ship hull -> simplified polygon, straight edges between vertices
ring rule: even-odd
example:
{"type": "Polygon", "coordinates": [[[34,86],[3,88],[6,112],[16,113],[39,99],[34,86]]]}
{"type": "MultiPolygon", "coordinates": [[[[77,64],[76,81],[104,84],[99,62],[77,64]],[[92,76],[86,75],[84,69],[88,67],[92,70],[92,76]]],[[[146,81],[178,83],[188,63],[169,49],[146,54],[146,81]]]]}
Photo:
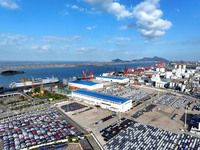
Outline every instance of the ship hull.
{"type": "Polygon", "coordinates": [[[58,83],[59,82],[58,78],[49,78],[45,79],[42,79],[33,81],[33,84],[32,81],[24,82],[14,82],[9,85],[9,87],[13,89],[16,88],[31,87],[32,85],[37,86],[41,84],[41,80],[42,80],[42,84],[44,85],[47,84],[58,83]]]}

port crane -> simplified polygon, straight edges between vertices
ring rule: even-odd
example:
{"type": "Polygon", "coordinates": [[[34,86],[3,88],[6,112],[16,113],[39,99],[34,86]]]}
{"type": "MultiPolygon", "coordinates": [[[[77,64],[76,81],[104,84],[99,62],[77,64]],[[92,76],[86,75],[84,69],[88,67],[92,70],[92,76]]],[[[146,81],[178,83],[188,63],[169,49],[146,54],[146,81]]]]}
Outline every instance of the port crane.
{"type": "Polygon", "coordinates": [[[143,65],[143,69],[145,72],[145,67],[143,65]]]}
{"type": "Polygon", "coordinates": [[[41,80],[40,83],[41,81],[40,87],[40,91],[39,95],[42,96],[44,95],[43,84],[42,78],[41,80]]]}
{"type": "Polygon", "coordinates": [[[24,88],[22,89],[26,90],[26,82],[27,80],[25,75],[24,78],[22,80],[24,83],[24,88]]]}
{"type": "Polygon", "coordinates": [[[93,77],[93,69],[91,69],[90,75],[90,79],[94,78],[93,77]]]}
{"type": "Polygon", "coordinates": [[[84,70],[83,73],[84,78],[82,79],[86,79],[86,75],[88,71],[88,68],[85,72],[84,70]]]}
{"type": "Polygon", "coordinates": [[[110,74],[110,70],[108,66],[108,76],[112,75],[110,74]]]}
{"type": "Polygon", "coordinates": [[[129,68],[128,66],[128,73],[134,72],[133,71],[134,66],[131,67],[133,68],[129,68]]]}
{"type": "Polygon", "coordinates": [[[33,94],[34,90],[34,80],[32,75],[32,90],[31,90],[33,94]]]}
{"type": "Polygon", "coordinates": [[[115,66],[114,68],[115,72],[115,75],[117,75],[117,71],[115,66]]]}
{"type": "Polygon", "coordinates": [[[124,73],[127,74],[128,73],[128,69],[125,65],[125,68],[124,73]]]}

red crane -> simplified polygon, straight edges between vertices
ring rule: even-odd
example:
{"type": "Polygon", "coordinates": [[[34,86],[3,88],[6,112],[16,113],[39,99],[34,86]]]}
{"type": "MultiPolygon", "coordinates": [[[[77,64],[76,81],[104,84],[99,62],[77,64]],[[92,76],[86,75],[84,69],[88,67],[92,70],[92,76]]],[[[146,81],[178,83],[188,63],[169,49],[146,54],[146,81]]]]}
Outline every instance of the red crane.
{"type": "Polygon", "coordinates": [[[157,67],[163,67],[164,66],[164,62],[161,62],[157,64],[157,67]]]}
{"type": "Polygon", "coordinates": [[[117,73],[116,67],[114,67],[114,68],[115,72],[115,76],[117,73]]]}
{"type": "Polygon", "coordinates": [[[83,74],[84,78],[82,79],[86,79],[86,73],[88,72],[88,68],[85,72],[83,70],[83,74]]]}
{"type": "Polygon", "coordinates": [[[124,73],[127,74],[128,72],[128,67],[127,69],[125,65],[125,68],[124,73]]]}
{"type": "Polygon", "coordinates": [[[134,66],[131,67],[133,68],[129,68],[128,66],[128,73],[134,72],[133,71],[134,66]]]}
{"type": "Polygon", "coordinates": [[[93,69],[91,69],[90,76],[90,78],[93,78],[93,74],[91,73],[93,73],[93,69]]]}
{"type": "Polygon", "coordinates": [[[108,72],[109,74],[108,75],[110,76],[110,70],[108,66],[108,72]]]}

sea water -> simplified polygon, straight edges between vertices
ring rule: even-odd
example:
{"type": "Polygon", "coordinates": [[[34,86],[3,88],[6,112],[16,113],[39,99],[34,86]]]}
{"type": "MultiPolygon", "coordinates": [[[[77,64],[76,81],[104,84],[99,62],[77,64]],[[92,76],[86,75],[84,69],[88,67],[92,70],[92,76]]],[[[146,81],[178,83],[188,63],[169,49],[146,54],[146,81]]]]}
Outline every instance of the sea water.
{"type": "MultiPolygon", "coordinates": [[[[26,72],[24,74],[8,75],[0,75],[0,85],[7,86],[11,83],[13,82],[17,82],[20,80],[21,80],[25,77],[31,80],[31,77],[37,78],[41,78],[52,77],[52,76],[56,77],[61,80],[63,80],[63,78],[80,77],[83,77],[83,70],[84,72],[87,68],[89,72],[88,71],[87,76],[90,76],[90,72],[92,68],[93,70],[93,74],[94,76],[98,76],[103,73],[106,72],[108,72],[108,66],[111,72],[114,72],[114,67],[116,68],[117,72],[122,71],[125,69],[125,66],[131,68],[133,65],[135,70],[138,67],[148,66],[156,64],[151,62],[152,63],[135,63],[121,64],[115,65],[95,66],[84,66],[64,67],[55,67],[35,68],[30,68],[16,69],[12,69],[18,71],[22,71],[26,72]]],[[[63,62],[55,62],[57,61],[51,62],[7,62],[3,61],[5,62],[0,62],[0,67],[5,66],[23,66],[38,65],[42,65],[69,64],[74,64],[85,63],[87,62],[63,62]]],[[[0,72],[4,71],[6,70],[0,70],[0,72]]]]}

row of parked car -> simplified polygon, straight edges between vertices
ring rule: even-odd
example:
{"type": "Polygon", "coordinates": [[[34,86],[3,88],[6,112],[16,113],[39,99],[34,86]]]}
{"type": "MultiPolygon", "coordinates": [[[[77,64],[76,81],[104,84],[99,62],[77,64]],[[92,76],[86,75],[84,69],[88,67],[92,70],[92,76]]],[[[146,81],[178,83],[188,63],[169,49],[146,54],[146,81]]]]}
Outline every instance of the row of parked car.
{"type": "Polygon", "coordinates": [[[186,149],[191,150],[195,150],[200,149],[200,139],[196,137],[186,134],[182,134],[179,139],[177,144],[176,145],[175,149],[178,150],[186,149]]]}
{"type": "Polygon", "coordinates": [[[50,145],[39,147],[38,150],[61,150],[66,149],[68,145],[66,144],[68,143],[60,143],[56,144],[50,145]]]}
{"type": "Polygon", "coordinates": [[[194,105],[194,108],[193,106],[192,111],[196,110],[199,111],[200,111],[200,105],[194,105]]]}
{"type": "Polygon", "coordinates": [[[0,127],[0,132],[8,131],[31,125],[32,124],[37,124],[54,120],[62,116],[56,109],[49,108],[51,109],[46,109],[38,111],[33,112],[28,114],[24,114],[16,116],[10,118],[4,119],[0,121],[1,122],[0,127]]]}
{"type": "MultiPolygon", "coordinates": [[[[57,111],[52,108],[50,109],[44,109],[43,111],[44,113],[37,116],[35,117],[47,116],[55,116],[48,120],[43,120],[39,122],[34,123],[34,122],[25,127],[22,127],[4,132],[3,131],[0,135],[0,142],[2,141],[4,145],[4,150],[16,150],[44,143],[67,138],[71,136],[77,136],[82,134],[74,127],[68,122],[64,119],[60,118],[63,116],[57,111]]],[[[26,114],[28,116],[32,114],[26,114]]],[[[33,113],[34,114],[38,112],[33,113]]]]}
{"type": "Polygon", "coordinates": [[[117,123],[112,124],[105,128],[100,131],[100,133],[102,133],[103,138],[104,136],[104,141],[108,142],[108,141],[118,134],[121,130],[125,129],[130,126],[133,122],[133,121],[129,119],[125,119],[124,121],[120,123],[116,122],[117,123]]]}
{"type": "Polygon", "coordinates": [[[149,150],[153,149],[160,150],[173,150],[171,149],[180,150],[195,150],[200,149],[200,139],[197,137],[185,134],[178,134],[158,128],[133,121],[133,123],[125,130],[123,130],[116,136],[111,140],[104,145],[105,148],[111,150],[119,150],[136,149],[141,150],[139,149],[149,150]]]}
{"type": "Polygon", "coordinates": [[[61,109],[65,110],[65,112],[68,112],[73,111],[87,107],[86,105],[83,105],[79,103],[74,102],[66,105],[61,106],[61,109]]]}
{"type": "Polygon", "coordinates": [[[143,109],[137,112],[133,115],[132,116],[133,118],[137,118],[144,114],[146,112],[152,111],[154,107],[155,109],[156,105],[151,104],[149,105],[143,109]]]}
{"type": "Polygon", "coordinates": [[[98,121],[94,123],[96,125],[109,120],[118,116],[115,114],[111,114],[113,115],[110,115],[106,117],[105,117],[98,121]]]}
{"type": "Polygon", "coordinates": [[[161,129],[147,125],[134,121],[126,130],[122,130],[117,136],[104,145],[105,148],[111,150],[119,150],[136,149],[140,150],[145,149],[149,150],[153,149],[162,150],[170,150],[174,149],[175,144],[177,140],[178,135],[174,133],[161,129]]]}
{"type": "Polygon", "coordinates": [[[93,107],[90,107],[86,109],[76,113],[71,114],[73,115],[80,114],[82,113],[93,109],[93,107]]]}

